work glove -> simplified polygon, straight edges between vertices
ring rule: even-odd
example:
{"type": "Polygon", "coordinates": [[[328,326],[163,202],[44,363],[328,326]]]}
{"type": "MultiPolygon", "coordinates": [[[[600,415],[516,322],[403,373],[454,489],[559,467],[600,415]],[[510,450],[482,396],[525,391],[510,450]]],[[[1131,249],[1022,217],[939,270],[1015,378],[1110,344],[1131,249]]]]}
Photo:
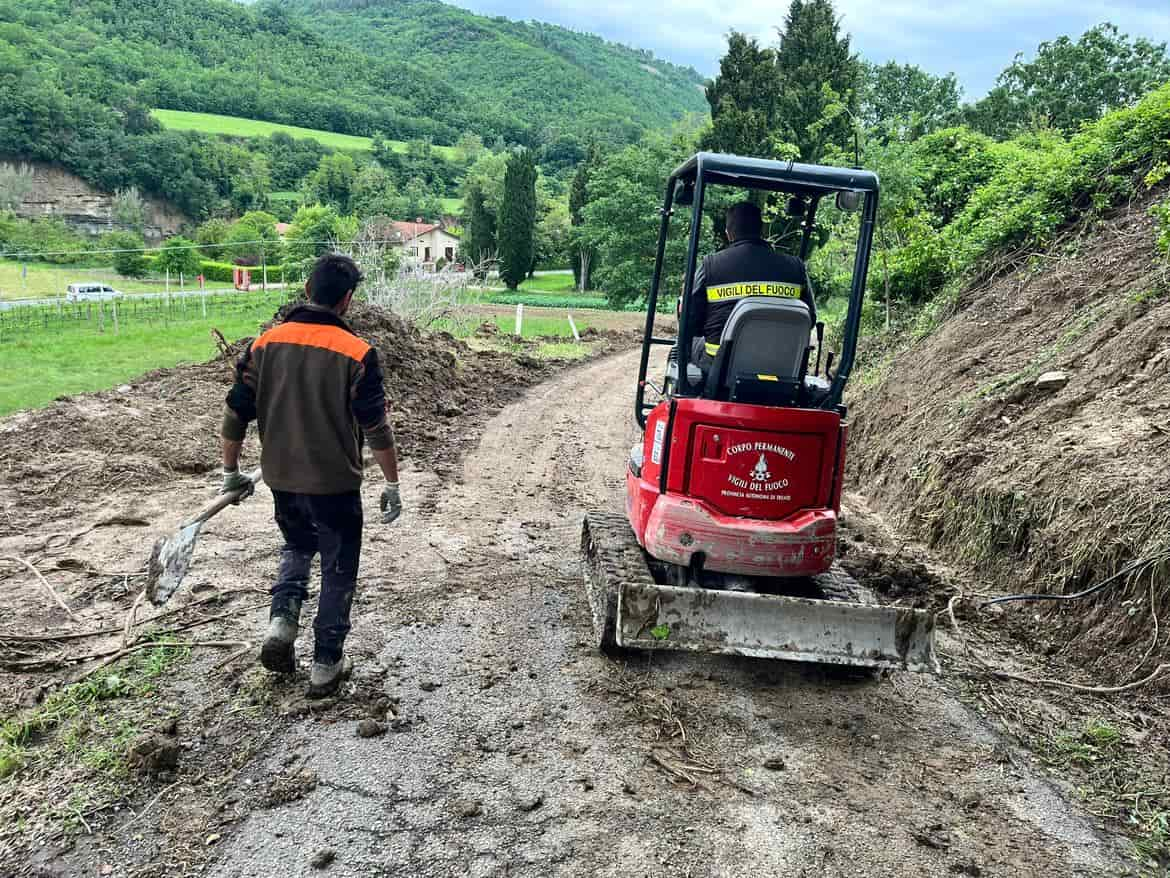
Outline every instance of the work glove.
{"type": "Polygon", "coordinates": [[[255,483],[238,469],[230,470],[225,468],[223,472],[223,484],[219,493],[226,494],[241,491],[240,496],[233,502],[238,503],[253,494],[255,489],[255,483]]]}
{"type": "Polygon", "coordinates": [[[398,482],[388,482],[384,487],[381,494],[380,503],[383,524],[390,524],[397,520],[402,512],[402,506],[398,482]]]}

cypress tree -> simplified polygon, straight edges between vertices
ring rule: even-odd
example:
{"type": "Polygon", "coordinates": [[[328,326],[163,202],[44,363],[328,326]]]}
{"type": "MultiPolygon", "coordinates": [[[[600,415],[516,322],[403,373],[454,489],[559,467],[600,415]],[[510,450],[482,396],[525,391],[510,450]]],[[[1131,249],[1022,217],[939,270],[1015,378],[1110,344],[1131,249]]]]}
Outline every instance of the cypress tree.
{"type": "Polygon", "coordinates": [[[482,278],[486,272],[486,263],[496,258],[497,243],[495,234],[496,218],[488,208],[482,191],[477,187],[472,187],[468,193],[467,202],[466,234],[462,247],[462,255],[466,264],[474,271],[477,277],[482,278]]]}
{"type": "Polygon", "coordinates": [[[839,23],[831,0],[792,0],[776,55],[776,67],[779,83],[775,117],[784,127],[786,140],[798,146],[801,160],[815,163],[821,159],[828,145],[849,148],[856,124],[853,116],[857,111],[862,69],[858,58],[850,52],[850,35],[841,36],[839,23]],[[837,100],[849,111],[827,116],[826,111],[837,100]]]}
{"type": "Polygon", "coordinates": [[[527,150],[519,150],[509,157],[505,171],[503,200],[500,211],[497,233],[500,263],[500,275],[509,289],[515,290],[528,274],[535,256],[534,231],[536,216],[536,197],[535,188],[537,173],[531,152],[527,150]]]}
{"type": "Polygon", "coordinates": [[[778,132],[776,113],[780,87],[774,50],[761,47],[755,39],[733,31],[728,38],[728,48],[720,63],[720,73],[707,85],[706,94],[711,110],[712,126],[703,141],[703,147],[712,151],[759,157],[771,157],[772,139],[778,132]]]}

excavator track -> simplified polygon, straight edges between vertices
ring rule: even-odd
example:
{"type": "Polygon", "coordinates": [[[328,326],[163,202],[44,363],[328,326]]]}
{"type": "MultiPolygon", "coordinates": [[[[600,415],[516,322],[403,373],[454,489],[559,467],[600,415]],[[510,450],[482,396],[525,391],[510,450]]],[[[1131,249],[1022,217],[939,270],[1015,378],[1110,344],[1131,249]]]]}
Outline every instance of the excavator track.
{"type": "Polygon", "coordinates": [[[583,521],[582,540],[583,573],[597,645],[607,652],[617,647],[647,649],[680,649],[874,668],[898,668],[929,672],[939,671],[933,650],[933,616],[922,611],[880,605],[873,593],[835,564],[829,572],[812,578],[816,597],[797,597],[670,586],[657,583],[624,515],[590,512],[583,521]]]}
{"type": "Polygon", "coordinates": [[[638,582],[653,585],[654,581],[646,564],[645,557],[624,516],[602,512],[590,512],[584,518],[582,532],[582,558],[584,579],[591,612],[596,642],[601,649],[608,651],[616,647],[616,626],[619,585],[625,582],[638,582]]]}

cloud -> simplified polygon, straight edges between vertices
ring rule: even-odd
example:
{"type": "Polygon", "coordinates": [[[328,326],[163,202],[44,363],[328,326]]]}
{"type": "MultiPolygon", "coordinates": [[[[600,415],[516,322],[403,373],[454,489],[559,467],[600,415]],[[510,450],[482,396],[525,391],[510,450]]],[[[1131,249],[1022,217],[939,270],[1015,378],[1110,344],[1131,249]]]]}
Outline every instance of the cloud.
{"type": "MultiPolygon", "coordinates": [[[[877,5],[871,0],[836,0],[844,31],[851,33],[855,50],[874,62],[895,61],[915,63],[936,74],[954,71],[972,98],[985,92],[1018,51],[1031,55],[1039,43],[1065,34],[1076,36],[1097,23],[1110,20],[1128,34],[1170,42],[1170,5],[1164,0],[986,0],[974,4],[966,0],[891,0],[877,5]]],[[[783,24],[786,5],[772,0],[744,0],[731,4],[715,5],[706,0],[681,0],[655,9],[635,0],[547,0],[539,4],[514,0],[457,0],[458,5],[488,14],[549,21],[650,50],[668,60],[693,66],[707,76],[716,72],[730,29],[752,34],[768,45],[776,42],[776,28],[783,24]]]]}

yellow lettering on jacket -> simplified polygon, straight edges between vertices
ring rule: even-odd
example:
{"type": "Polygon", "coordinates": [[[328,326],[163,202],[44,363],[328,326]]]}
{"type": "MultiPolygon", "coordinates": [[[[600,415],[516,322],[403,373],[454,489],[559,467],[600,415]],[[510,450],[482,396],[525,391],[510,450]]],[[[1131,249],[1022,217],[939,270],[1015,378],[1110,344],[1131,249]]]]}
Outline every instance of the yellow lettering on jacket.
{"type": "Polygon", "coordinates": [[[795,299],[800,297],[803,289],[801,284],[771,281],[750,281],[707,287],[707,298],[709,302],[715,302],[755,296],[791,298],[795,299]]]}

